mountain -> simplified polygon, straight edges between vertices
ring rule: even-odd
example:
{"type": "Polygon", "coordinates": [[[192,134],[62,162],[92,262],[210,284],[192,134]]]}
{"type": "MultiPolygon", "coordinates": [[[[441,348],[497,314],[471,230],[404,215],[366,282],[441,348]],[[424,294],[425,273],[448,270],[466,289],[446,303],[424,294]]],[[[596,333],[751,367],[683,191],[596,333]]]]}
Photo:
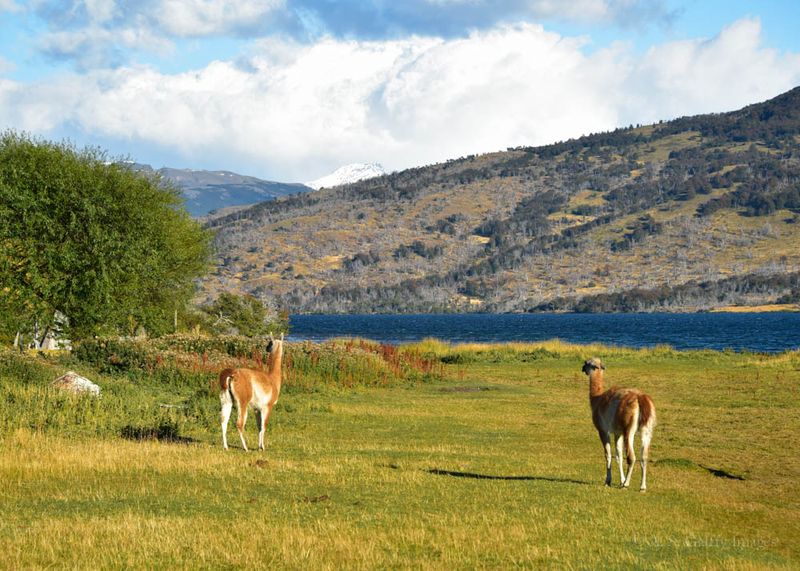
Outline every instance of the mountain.
{"type": "Polygon", "coordinates": [[[685,117],[648,126],[623,128],[541,147],[523,147],[457,159],[263,203],[211,221],[219,257],[217,271],[202,283],[202,295],[212,298],[222,291],[247,292],[271,298],[293,312],[574,311],[687,311],[725,306],[800,301],[800,91],[800,87],[773,99],[734,112],[685,117]]]}
{"type": "MultiPolygon", "coordinates": [[[[179,187],[185,200],[187,210],[193,217],[201,217],[216,211],[224,211],[233,207],[240,207],[299,193],[312,191],[312,189],[300,183],[285,183],[268,181],[227,171],[215,171],[171,168],[165,167],[158,170],[159,174],[179,187]]],[[[153,172],[150,165],[134,164],[134,169],[153,172]]]]}
{"type": "Polygon", "coordinates": [[[341,167],[332,173],[310,182],[304,183],[309,187],[318,190],[322,188],[327,188],[339,186],[352,183],[386,174],[382,166],[377,163],[355,163],[341,167]]]}

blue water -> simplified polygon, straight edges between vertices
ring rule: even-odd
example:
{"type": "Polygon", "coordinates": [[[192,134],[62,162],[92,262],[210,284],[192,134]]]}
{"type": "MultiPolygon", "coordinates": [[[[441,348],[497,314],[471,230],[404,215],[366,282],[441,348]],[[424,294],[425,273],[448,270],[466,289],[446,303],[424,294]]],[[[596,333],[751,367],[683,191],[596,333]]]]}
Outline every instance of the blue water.
{"type": "Polygon", "coordinates": [[[291,339],[321,341],[332,337],[353,336],[394,344],[415,341],[430,337],[452,342],[484,342],[539,341],[557,338],[570,342],[582,344],[597,342],[605,344],[634,347],[644,347],[666,344],[679,349],[725,349],[776,352],[800,348],[800,313],[696,313],[692,314],[509,314],[375,315],[298,315],[290,317],[291,339]]]}

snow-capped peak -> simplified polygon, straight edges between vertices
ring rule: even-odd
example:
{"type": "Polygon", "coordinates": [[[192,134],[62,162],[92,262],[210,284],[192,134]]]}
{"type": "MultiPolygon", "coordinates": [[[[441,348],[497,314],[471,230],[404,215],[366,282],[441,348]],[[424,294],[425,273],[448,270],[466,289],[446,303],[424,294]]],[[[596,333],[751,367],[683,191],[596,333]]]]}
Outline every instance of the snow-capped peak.
{"type": "Polygon", "coordinates": [[[377,163],[355,163],[341,167],[332,173],[312,181],[305,183],[305,185],[316,190],[325,187],[332,187],[355,182],[362,180],[379,176],[386,174],[382,166],[377,163]]]}

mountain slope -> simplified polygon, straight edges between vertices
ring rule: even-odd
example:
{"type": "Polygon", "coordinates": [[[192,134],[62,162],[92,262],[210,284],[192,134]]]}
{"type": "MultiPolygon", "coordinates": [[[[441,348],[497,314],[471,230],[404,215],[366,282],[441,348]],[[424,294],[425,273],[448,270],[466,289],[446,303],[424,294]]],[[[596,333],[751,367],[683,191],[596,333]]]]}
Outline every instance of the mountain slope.
{"type": "MultiPolygon", "coordinates": [[[[313,189],[299,183],[284,183],[263,180],[255,177],[242,175],[228,171],[215,171],[171,168],[165,167],[158,170],[159,174],[179,187],[185,200],[187,210],[192,216],[199,217],[204,216],[214,211],[236,206],[250,205],[302,192],[308,192],[313,189]]],[[[133,166],[139,170],[153,172],[152,166],[137,164],[133,166]]]]}
{"type": "Polygon", "coordinates": [[[582,300],[604,295],[603,310],[678,310],[710,308],[723,303],[753,303],[792,298],[797,281],[766,279],[770,286],[749,288],[747,276],[785,276],[800,271],[800,87],[767,102],[730,113],[689,117],[645,127],[615,130],[538,148],[522,148],[454,160],[262,204],[215,220],[220,263],[217,272],[202,285],[206,296],[230,289],[272,297],[293,311],[519,311],[590,308],[582,300]],[[610,303],[619,292],[632,292],[640,302],[610,303]]]}

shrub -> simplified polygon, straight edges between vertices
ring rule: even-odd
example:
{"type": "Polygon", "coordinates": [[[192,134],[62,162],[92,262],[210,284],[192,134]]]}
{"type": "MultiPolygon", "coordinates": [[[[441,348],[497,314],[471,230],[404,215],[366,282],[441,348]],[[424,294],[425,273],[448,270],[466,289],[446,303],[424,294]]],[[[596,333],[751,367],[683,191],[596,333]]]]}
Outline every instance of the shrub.
{"type": "MultiPolygon", "coordinates": [[[[268,360],[265,340],[234,336],[203,337],[179,335],[172,335],[150,340],[142,340],[126,338],[86,340],[76,345],[73,354],[76,359],[106,374],[123,375],[137,383],[152,383],[176,387],[200,387],[209,386],[220,370],[226,367],[250,367],[261,368],[268,360]]],[[[379,386],[407,381],[414,382],[427,379],[438,374],[436,362],[414,351],[400,351],[394,346],[359,340],[341,340],[320,344],[307,342],[298,344],[287,343],[283,363],[284,385],[287,390],[311,391],[323,387],[379,386]]]]}

